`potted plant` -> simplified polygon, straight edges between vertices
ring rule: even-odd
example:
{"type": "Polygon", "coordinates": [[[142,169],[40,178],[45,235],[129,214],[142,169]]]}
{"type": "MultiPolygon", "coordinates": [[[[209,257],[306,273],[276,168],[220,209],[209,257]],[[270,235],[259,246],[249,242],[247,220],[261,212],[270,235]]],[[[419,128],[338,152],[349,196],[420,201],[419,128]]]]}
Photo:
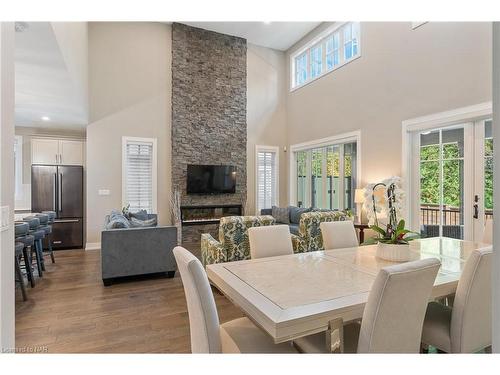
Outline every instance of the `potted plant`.
{"type": "Polygon", "coordinates": [[[401,199],[403,195],[400,189],[400,178],[394,178],[388,181],[376,184],[370,187],[372,207],[370,207],[371,218],[373,222],[370,228],[376,232],[378,236],[367,240],[364,244],[377,244],[376,256],[385,260],[401,262],[410,260],[410,255],[409,242],[420,237],[417,233],[411,231],[405,228],[405,221],[397,219],[398,213],[401,208],[401,199]],[[386,190],[382,202],[386,209],[388,214],[388,221],[386,225],[380,225],[378,220],[377,213],[383,210],[376,205],[381,204],[380,199],[377,202],[375,191],[383,187],[386,190]]]}

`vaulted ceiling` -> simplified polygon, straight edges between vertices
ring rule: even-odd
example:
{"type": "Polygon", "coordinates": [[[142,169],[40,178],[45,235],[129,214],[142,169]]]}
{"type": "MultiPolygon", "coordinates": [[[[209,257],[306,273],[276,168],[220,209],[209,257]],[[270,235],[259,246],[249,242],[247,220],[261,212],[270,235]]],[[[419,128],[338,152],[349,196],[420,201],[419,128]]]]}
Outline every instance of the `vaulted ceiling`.
{"type": "Polygon", "coordinates": [[[33,127],[77,129],[85,127],[88,123],[87,86],[87,46],[86,23],[17,22],[16,26],[15,43],[15,116],[16,126],[28,126],[33,127]]]}

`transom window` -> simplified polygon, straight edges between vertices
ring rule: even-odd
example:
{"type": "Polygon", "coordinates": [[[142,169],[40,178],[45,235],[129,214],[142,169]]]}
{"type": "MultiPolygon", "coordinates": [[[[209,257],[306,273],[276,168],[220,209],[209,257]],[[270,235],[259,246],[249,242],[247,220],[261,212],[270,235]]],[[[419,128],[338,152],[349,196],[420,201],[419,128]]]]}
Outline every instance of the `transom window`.
{"type": "Polygon", "coordinates": [[[327,73],[336,69],[360,56],[360,24],[357,22],[351,22],[340,25],[337,25],[321,34],[296,53],[291,56],[292,73],[292,78],[291,89],[297,88],[309,82],[318,78],[327,73]]]}

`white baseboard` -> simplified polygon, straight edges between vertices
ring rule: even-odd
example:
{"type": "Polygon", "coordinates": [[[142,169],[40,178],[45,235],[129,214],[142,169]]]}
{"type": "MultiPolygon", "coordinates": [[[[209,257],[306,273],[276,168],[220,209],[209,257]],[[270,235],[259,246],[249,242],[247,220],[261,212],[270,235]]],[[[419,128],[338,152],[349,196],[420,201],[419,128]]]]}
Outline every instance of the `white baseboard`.
{"type": "Polygon", "coordinates": [[[85,250],[100,250],[101,248],[101,243],[99,242],[95,243],[86,243],[85,250]]]}

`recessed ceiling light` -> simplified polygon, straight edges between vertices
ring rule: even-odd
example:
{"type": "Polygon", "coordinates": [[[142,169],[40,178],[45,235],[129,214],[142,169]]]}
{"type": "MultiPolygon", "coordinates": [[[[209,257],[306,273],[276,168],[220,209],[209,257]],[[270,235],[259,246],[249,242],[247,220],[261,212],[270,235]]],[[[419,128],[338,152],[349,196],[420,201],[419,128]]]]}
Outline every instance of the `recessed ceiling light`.
{"type": "Polygon", "coordinates": [[[42,116],[41,119],[43,121],[50,121],[50,118],[47,116],[42,116]]]}
{"type": "Polygon", "coordinates": [[[263,21],[263,23],[267,25],[271,24],[271,21],[263,21]]]}

